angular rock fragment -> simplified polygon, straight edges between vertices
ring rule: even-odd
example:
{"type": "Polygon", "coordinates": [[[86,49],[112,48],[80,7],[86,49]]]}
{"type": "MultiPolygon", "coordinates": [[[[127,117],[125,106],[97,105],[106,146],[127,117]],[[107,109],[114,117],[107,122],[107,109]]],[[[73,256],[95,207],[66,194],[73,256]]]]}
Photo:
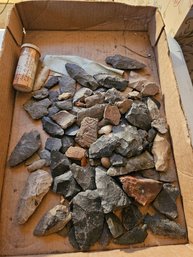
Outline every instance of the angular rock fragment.
{"type": "Polygon", "coordinates": [[[142,91],[141,89],[141,94],[144,96],[153,96],[159,93],[159,87],[155,82],[151,82],[147,81],[144,85],[142,91]]]}
{"type": "Polygon", "coordinates": [[[57,106],[53,105],[49,108],[48,109],[48,116],[50,117],[60,111],[60,110],[57,106]]]}
{"type": "Polygon", "coordinates": [[[43,150],[42,150],[39,152],[40,158],[46,161],[45,164],[45,166],[49,166],[51,161],[50,159],[51,155],[49,151],[45,149],[43,150]]]}
{"type": "Polygon", "coordinates": [[[132,105],[133,101],[129,99],[126,98],[121,101],[116,102],[115,105],[118,107],[121,114],[125,114],[127,111],[128,113],[128,111],[132,105]]]}
{"type": "Polygon", "coordinates": [[[23,134],[19,141],[13,150],[9,158],[9,162],[8,160],[10,166],[13,167],[28,159],[30,157],[39,149],[41,145],[40,136],[39,132],[37,130],[33,130],[31,131],[23,134]]]}
{"type": "Polygon", "coordinates": [[[159,215],[155,215],[153,216],[147,215],[145,218],[145,222],[148,226],[148,227],[153,233],[157,235],[166,236],[170,238],[181,239],[179,238],[184,238],[187,236],[186,231],[187,230],[177,223],[159,215]]]}
{"type": "Polygon", "coordinates": [[[133,228],[141,223],[143,219],[143,217],[142,213],[141,213],[136,205],[129,205],[129,206],[124,208],[122,211],[122,221],[123,225],[126,230],[130,230],[133,229],[133,228]]]}
{"type": "Polygon", "coordinates": [[[82,120],[81,125],[81,126],[79,130],[76,135],[75,141],[81,146],[87,148],[89,148],[91,144],[95,142],[97,139],[98,123],[98,119],[90,118],[91,117],[86,117],[82,120]]]}
{"type": "Polygon", "coordinates": [[[52,183],[52,178],[49,174],[49,173],[43,170],[37,170],[29,175],[25,186],[21,194],[17,211],[17,220],[18,224],[24,224],[29,218],[33,213],[39,205],[43,198],[47,193],[52,183]]]}
{"type": "Polygon", "coordinates": [[[76,84],[75,80],[70,77],[71,76],[63,75],[59,80],[59,82],[60,94],[67,93],[71,93],[72,97],[74,96],[76,89],[76,84]]]}
{"type": "Polygon", "coordinates": [[[78,90],[76,92],[73,98],[73,103],[80,101],[84,101],[85,98],[92,95],[93,93],[93,91],[92,90],[88,88],[83,87],[78,90]]]}
{"type": "Polygon", "coordinates": [[[66,156],[71,159],[78,160],[80,160],[84,158],[84,156],[85,158],[87,154],[85,149],[77,146],[73,147],[74,146],[70,146],[67,150],[66,152],[66,156]]]}
{"type": "Polygon", "coordinates": [[[156,198],[154,202],[153,201],[153,206],[161,213],[167,216],[168,218],[175,219],[178,215],[177,209],[176,200],[180,193],[178,188],[171,184],[167,183],[163,185],[163,189],[162,190],[156,198]]]}
{"type": "Polygon", "coordinates": [[[167,123],[165,118],[159,118],[155,120],[154,119],[151,123],[151,126],[156,129],[156,130],[162,134],[163,134],[167,133],[168,129],[167,123]]]}
{"type": "Polygon", "coordinates": [[[100,158],[106,156],[106,157],[111,156],[112,152],[118,147],[120,143],[119,142],[119,138],[113,135],[114,134],[110,134],[108,135],[104,135],[97,139],[94,143],[90,145],[89,152],[89,158],[100,158]]]}
{"type": "Polygon", "coordinates": [[[82,167],[74,163],[73,163],[70,168],[71,171],[75,179],[82,189],[85,191],[89,189],[91,190],[96,189],[95,180],[95,170],[94,168],[89,166],[85,167],[82,167]]]}
{"type": "Polygon", "coordinates": [[[148,170],[141,171],[141,173],[143,177],[155,180],[160,180],[160,173],[154,169],[146,169],[148,170]]]}
{"type": "Polygon", "coordinates": [[[33,172],[34,171],[42,168],[46,163],[47,162],[43,159],[38,159],[40,160],[35,161],[30,165],[29,165],[27,169],[29,172],[33,172]]]}
{"type": "Polygon", "coordinates": [[[72,137],[72,136],[76,136],[76,135],[80,128],[78,127],[80,126],[78,126],[75,124],[73,125],[67,129],[65,131],[65,135],[72,137]]]}
{"type": "Polygon", "coordinates": [[[145,152],[138,156],[134,157],[132,157],[129,159],[128,160],[125,167],[112,167],[108,169],[107,174],[111,176],[117,176],[127,174],[134,171],[138,171],[147,169],[154,168],[154,163],[152,155],[149,152],[145,151],[145,152]]]}
{"type": "Polygon", "coordinates": [[[49,93],[48,89],[44,88],[41,89],[36,91],[34,91],[32,95],[34,99],[39,100],[41,100],[47,97],[48,97],[49,93]]]}
{"type": "Polygon", "coordinates": [[[101,120],[103,116],[104,110],[106,106],[106,104],[98,104],[94,106],[89,108],[83,109],[80,110],[77,114],[77,124],[80,125],[82,120],[86,117],[97,118],[99,120],[101,120]]]}
{"type": "Polygon", "coordinates": [[[119,91],[114,88],[112,88],[108,90],[105,92],[105,102],[110,104],[114,104],[118,101],[122,101],[123,99],[123,98],[120,93],[119,91]]]}
{"type": "Polygon", "coordinates": [[[59,125],[54,122],[48,117],[43,117],[42,120],[43,129],[50,135],[54,137],[55,136],[60,136],[64,135],[64,131],[59,125]]]}
{"type": "Polygon", "coordinates": [[[43,117],[43,116],[48,114],[48,107],[52,104],[50,100],[46,98],[47,99],[39,100],[41,101],[30,100],[26,102],[23,106],[24,108],[28,113],[31,117],[33,119],[39,119],[43,117]]]}
{"type": "Polygon", "coordinates": [[[85,87],[87,87],[91,89],[92,90],[96,90],[98,86],[98,85],[97,81],[82,68],[76,64],[68,63],[65,66],[67,71],[69,75],[81,85],[85,87]]]}
{"type": "Polygon", "coordinates": [[[61,101],[66,100],[70,98],[72,98],[72,94],[69,92],[65,92],[63,93],[58,96],[58,100],[61,101]]]}
{"type": "Polygon", "coordinates": [[[122,176],[124,177],[120,177],[119,179],[123,186],[123,190],[128,194],[128,196],[132,197],[139,203],[144,206],[147,205],[153,201],[161,190],[162,188],[162,183],[155,180],[143,178],[137,178],[130,176],[122,176]]]}
{"type": "Polygon", "coordinates": [[[65,129],[71,126],[76,120],[76,116],[66,111],[61,111],[51,116],[52,119],[59,125],[64,129],[65,129]]]}
{"type": "Polygon", "coordinates": [[[54,178],[54,181],[52,190],[56,193],[62,194],[65,198],[70,198],[74,197],[77,193],[81,191],[81,189],[75,180],[71,171],[68,171],[63,174],[54,178]]]}
{"type": "Polygon", "coordinates": [[[107,105],[105,108],[103,117],[112,124],[114,125],[118,125],[120,121],[121,115],[117,106],[107,105]]]}
{"type": "Polygon", "coordinates": [[[53,178],[54,177],[58,176],[69,170],[70,164],[70,162],[68,158],[63,154],[58,151],[52,151],[51,154],[51,162],[50,166],[53,178]]]}
{"type": "Polygon", "coordinates": [[[168,141],[166,136],[157,134],[153,142],[152,153],[154,157],[155,166],[156,170],[163,172],[167,171],[170,157],[171,156],[170,154],[171,150],[170,145],[168,141]]]}
{"type": "Polygon", "coordinates": [[[101,92],[97,93],[93,95],[89,96],[85,98],[85,103],[87,108],[91,107],[97,104],[102,104],[104,103],[105,95],[104,93],[99,93],[101,92]]]}
{"type": "Polygon", "coordinates": [[[75,237],[77,242],[80,249],[84,251],[89,249],[91,245],[92,245],[99,239],[101,235],[103,230],[104,216],[99,195],[98,194],[97,190],[88,190],[80,193],[73,198],[73,206],[72,219],[75,231],[75,237]]]}
{"type": "Polygon", "coordinates": [[[98,243],[103,247],[105,247],[109,244],[112,237],[112,236],[109,230],[108,226],[106,222],[104,222],[103,229],[100,239],[99,238],[98,243]]]}
{"type": "Polygon", "coordinates": [[[136,227],[135,227],[129,231],[128,231],[118,238],[114,239],[113,241],[114,243],[122,245],[135,244],[144,242],[148,234],[147,233],[147,226],[145,223],[144,225],[140,225],[136,227]]]}
{"type": "Polygon", "coordinates": [[[55,138],[51,137],[53,138],[47,138],[45,145],[45,148],[50,151],[59,151],[62,146],[61,139],[57,138],[55,138]]]}
{"type": "Polygon", "coordinates": [[[112,129],[112,125],[108,125],[101,127],[101,128],[98,132],[99,135],[103,135],[103,134],[107,135],[111,133],[112,129]]]}
{"type": "Polygon", "coordinates": [[[123,91],[127,88],[128,84],[128,80],[124,79],[120,77],[106,74],[100,73],[95,75],[94,76],[94,77],[100,86],[110,89],[111,88],[116,88],[118,90],[123,91]]]}
{"type": "Polygon", "coordinates": [[[152,120],[157,120],[160,116],[160,112],[156,103],[149,97],[148,97],[147,101],[147,105],[150,115],[150,116],[152,120]]]}
{"type": "Polygon", "coordinates": [[[97,189],[101,199],[101,203],[103,208],[104,213],[109,213],[119,208],[127,206],[130,204],[130,201],[126,194],[123,191],[110,176],[108,176],[105,170],[101,167],[97,167],[95,171],[96,171],[96,175],[95,180],[97,189]],[[108,184],[108,188],[107,186],[108,184]]]}
{"type": "Polygon", "coordinates": [[[62,147],[60,151],[63,153],[65,153],[70,146],[74,146],[75,143],[73,138],[72,137],[64,136],[64,138],[63,136],[61,140],[62,144],[62,147]]]}
{"type": "Polygon", "coordinates": [[[126,70],[135,70],[142,69],[147,66],[146,65],[138,61],[128,57],[120,55],[116,54],[118,55],[110,56],[105,59],[106,63],[112,65],[114,68],[126,70]]]}
{"type": "Polygon", "coordinates": [[[109,213],[105,215],[105,218],[109,229],[113,237],[113,238],[117,238],[118,237],[124,233],[124,229],[120,220],[116,215],[112,213],[109,213]]]}
{"type": "Polygon", "coordinates": [[[126,119],[133,125],[137,127],[142,129],[147,130],[151,128],[151,119],[149,111],[147,107],[147,105],[140,101],[134,101],[129,111],[125,116],[126,119]]]}
{"type": "Polygon", "coordinates": [[[44,87],[49,89],[53,87],[59,83],[59,77],[57,76],[53,76],[45,83],[44,87]]]}
{"type": "Polygon", "coordinates": [[[58,101],[59,92],[56,90],[52,90],[50,91],[49,92],[49,99],[52,103],[58,101]]]}
{"type": "Polygon", "coordinates": [[[56,106],[60,109],[62,110],[66,110],[69,111],[67,110],[72,110],[72,106],[73,107],[71,99],[69,99],[65,100],[56,102],[56,106]]]}
{"type": "Polygon", "coordinates": [[[110,162],[114,168],[115,167],[125,166],[127,161],[126,158],[125,158],[122,156],[118,154],[113,154],[110,158],[110,162]]]}
{"type": "Polygon", "coordinates": [[[36,236],[44,236],[57,232],[65,227],[65,226],[71,219],[71,214],[67,206],[60,204],[58,205],[57,205],[48,211],[41,219],[37,225],[33,233],[36,236]]]}

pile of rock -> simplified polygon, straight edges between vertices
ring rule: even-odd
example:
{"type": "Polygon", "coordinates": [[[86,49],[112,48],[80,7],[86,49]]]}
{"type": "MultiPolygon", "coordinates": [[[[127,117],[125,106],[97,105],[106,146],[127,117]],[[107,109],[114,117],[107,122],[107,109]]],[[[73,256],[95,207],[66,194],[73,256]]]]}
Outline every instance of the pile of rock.
{"type": "MultiPolygon", "coordinates": [[[[27,161],[28,171],[32,172],[29,176],[19,202],[17,214],[17,219],[19,224],[25,223],[39,205],[43,198],[50,189],[64,197],[63,201],[45,214],[35,228],[34,235],[41,236],[57,232],[63,236],[68,236],[70,241],[74,248],[87,251],[97,240],[102,246],[108,245],[110,241],[124,245],[140,243],[146,239],[149,228],[154,234],[175,238],[181,238],[186,237],[186,230],[174,221],[178,215],[176,203],[176,199],[179,195],[179,189],[172,183],[165,183],[161,174],[168,172],[171,155],[167,124],[165,119],[160,112],[160,103],[153,97],[160,93],[159,86],[134,72],[130,72],[129,81],[118,76],[104,74],[88,75],[84,69],[75,64],[66,64],[66,69],[69,75],[60,77],[54,76],[47,81],[43,89],[34,92],[32,98],[24,104],[24,108],[33,119],[41,119],[43,128],[50,136],[45,143],[45,149],[39,151],[39,155],[32,161],[27,161]],[[154,214],[148,212],[148,208],[142,209],[150,205],[154,210],[154,214]],[[41,169],[46,166],[50,168],[50,172],[41,169]]],[[[34,130],[24,134],[10,156],[9,163],[12,167],[26,160],[36,152],[41,146],[39,131],[34,130]]],[[[115,55],[106,58],[106,62],[116,68],[127,70],[135,70],[145,68],[144,64],[126,57],[115,55]]]]}

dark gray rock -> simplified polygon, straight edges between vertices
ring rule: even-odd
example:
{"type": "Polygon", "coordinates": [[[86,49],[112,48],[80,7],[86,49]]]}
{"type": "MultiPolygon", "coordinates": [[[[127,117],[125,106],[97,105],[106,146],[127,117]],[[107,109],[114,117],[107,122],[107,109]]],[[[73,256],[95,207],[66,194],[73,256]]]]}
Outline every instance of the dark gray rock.
{"type": "Polygon", "coordinates": [[[57,76],[53,76],[45,83],[44,87],[49,89],[53,87],[59,83],[59,77],[57,76]]]}
{"type": "Polygon", "coordinates": [[[61,175],[65,172],[69,170],[70,168],[70,164],[71,164],[68,158],[63,154],[58,151],[52,151],[51,154],[51,162],[50,167],[51,169],[52,177],[55,177],[61,175]]]}
{"type": "Polygon", "coordinates": [[[76,64],[68,63],[65,66],[67,71],[69,75],[81,85],[85,87],[87,87],[91,89],[92,90],[96,90],[98,86],[97,81],[82,68],[76,64]]]}
{"type": "Polygon", "coordinates": [[[76,81],[70,77],[66,75],[63,75],[59,80],[59,82],[60,94],[65,93],[71,93],[72,96],[74,96],[76,89],[76,81]]]}
{"type": "Polygon", "coordinates": [[[93,91],[92,90],[88,88],[83,87],[78,90],[76,92],[73,98],[73,103],[74,103],[78,101],[84,101],[85,98],[92,95],[93,93],[93,91]]]}
{"type": "Polygon", "coordinates": [[[75,124],[73,125],[67,129],[65,131],[65,135],[70,136],[76,136],[76,135],[80,128],[78,125],[75,124]]]}
{"type": "Polygon", "coordinates": [[[144,225],[140,225],[136,227],[135,226],[132,230],[128,231],[118,238],[114,239],[113,242],[117,244],[124,245],[132,244],[136,244],[144,242],[148,234],[147,233],[147,226],[145,223],[144,225]]]}
{"type": "Polygon", "coordinates": [[[112,65],[114,68],[126,70],[135,70],[142,69],[147,66],[146,65],[138,61],[128,57],[120,55],[116,54],[118,55],[110,56],[109,56],[105,59],[106,63],[112,65]]]}
{"type": "Polygon", "coordinates": [[[79,250],[80,250],[80,248],[75,237],[75,230],[74,226],[72,226],[68,234],[68,238],[70,243],[73,247],[74,249],[79,250]]]}
{"type": "Polygon", "coordinates": [[[87,190],[87,191],[79,193],[73,199],[73,206],[72,219],[75,231],[75,237],[80,249],[84,251],[89,249],[100,237],[102,233],[103,229],[104,217],[103,210],[102,210],[100,198],[98,194],[97,190],[87,190]]]}
{"type": "Polygon", "coordinates": [[[61,138],[62,142],[62,147],[60,151],[63,153],[65,153],[70,146],[74,146],[75,143],[73,138],[71,137],[65,136],[61,138]]]}
{"type": "Polygon", "coordinates": [[[168,218],[175,219],[178,215],[176,202],[176,198],[178,197],[180,193],[178,188],[171,184],[167,183],[165,183],[162,190],[158,195],[153,203],[153,206],[161,213],[167,216],[168,218]]]}
{"type": "Polygon", "coordinates": [[[59,125],[54,122],[48,117],[43,117],[42,120],[43,129],[50,135],[54,137],[56,136],[60,136],[64,135],[64,131],[59,125]]]}
{"type": "Polygon", "coordinates": [[[71,171],[74,177],[77,182],[81,187],[84,191],[89,189],[91,190],[96,189],[95,180],[95,170],[94,168],[89,166],[85,167],[82,167],[74,163],[73,163],[70,168],[71,171]]]}
{"type": "Polygon", "coordinates": [[[110,89],[111,88],[116,88],[118,90],[123,91],[127,88],[128,84],[128,80],[122,78],[118,76],[116,76],[105,74],[99,73],[101,74],[98,74],[94,75],[94,77],[100,86],[110,89]]]}
{"type": "Polygon", "coordinates": [[[124,233],[124,229],[120,220],[114,213],[108,213],[110,214],[106,214],[105,217],[108,227],[113,237],[113,238],[117,238],[118,237],[124,233]]]}
{"type": "Polygon", "coordinates": [[[34,91],[32,95],[34,99],[39,100],[43,99],[47,97],[48,97],[49,93],[48,89],[44,88],[41,89],[36,91],[34,91]]]}
{"type": "Polygon", "coordinates": [[[126,164],[126,160],[127,162],[126,158],[125,158],[122,156],[118,154],[114,154],[110,157],[110,161],[112,165],[112,166],[116,167],[125,166],[126,164]]]}
{"type": "Polygon", "coordinates": [[[130,201],[126,194],[123,191],[110,176],[108,176],[105,170],[101,167],[97,167],[96,170],[96,175],[95,180],[97,189],[99,194],[101,198],[101,202],[103,209],[104,213],[109,213],[115,210],[115,209],[127,206],[130,204],[130,201]],[[108,188],[107,186],[108,184],[108,188]]]}
{"type": "Polygon", "coordinates": [[[13,150],[9,158],[9,162],[8,160],[10,166],[13,167],[28,159],[30,157],[40,148],[41,144],[40,135],[38,131],[37,130],[33,130],[31,131],[23,134],[19,141],[13,150]]]}
{"type": "Polygon", "coordinates": [[[50,166],[51,159],[49,158],[51,158],[51,154],[48,150],[44,149],[40,151],[39,154],[40,158],[45,160],[46,161],[45,166],[50,166]]]}
{"type": "Polygon", "coordinates": [[[45,145],[45,148],[50,151],[59,151],[62,146],[61,139],[57,138],[55,138],[51,137],[53,138],[47,138],[45,145]]]}
{"type": "Polygon", "coordinates": [[[89,157],[89,162],[90,166],[95,167],[102,165],[101,164],[101,159],[90,159],[89,157]]]}
{"type": "Polygon", "coordinates": [[[122,214],[122,218],[123,226],[124,226],[126,230],[130,230],[133,229],[133,228],[141,223],[143,219],[143,217],[142,213],[141,213],[136,205],[131,205],[123,209],[122,214]]]}
{"type": "Polygon", "coordinates": [[[59,92],[56,90],[53,90],[49,91],[49,98],[51,102],[55,102],[58,101],[59,92]]]}
{"type": "Polygon", "coordinates": [[[60,111],[60,110],[57,106],[53,105],[49,108],[48,109],[48,114],[50,117],[60,111]]]}
{"type": "Polygon", "coordinates": [[[108,245],[109,245],[110,241],[112,238],[112,236],[110,232],[107,224],[105,220],[103,227],[103,229],[100,239],[98,240],[98,244],[99,242],[100,246],[105,247],[108,245]]]}
{"type": "Polygon", "coordinates": [[[85,98],[85,103],[87,108],[91,107],[97,104],[103,104],[104,102],[105,97],[104,93],[96,93],[96,94],[89,96],[85,98]]]}
{"type": "Polygon", "coordinates": [[[148,130],[148,137],[147,138],[148,142],[152,143],[154,140],[157,133],[157,132],[154,128],[150,128],[152,129],[148,130]]]}
{"type": "Polygon", "coordinates": [[[66,111],[71,110],[72,110],[73,105],[72,104],[72,100],[70,99],[66,99],[68,100],[58,101],[57,100],[56,105],[59,109],[64,110],[68,110],[66,111]]]}
{"type": "Polygon", "coordinates": [[[48,107],[52,104],[50,100],[46,98],[47,99],[39,100],[41,101],[30,100],[26,102],[23,106],[24,108],[28,113],[31,117],[33,119],[39,119],[43,117],[43,116],[48,114],[48,107]]]}
{"type": "Polygon", "coordinates": [[[105,102],[111,104],[116,104],[114,103],[120,101],[124,99],[124,97],[122,97],[120,93],[117,89],[113,88],[110,89],[105,92],[105,102]]]}
{"type": "Polygon", "coordinates": [[[170,238],[180,239],[181,238],[186,238],[187,234],[186,233],[186,229],[177,223],[159,215],[155,215],[153,216],[147,215],[145,218],[145,222],[150,230],[155,234],[157,235],[166,236],[170,238]]]}

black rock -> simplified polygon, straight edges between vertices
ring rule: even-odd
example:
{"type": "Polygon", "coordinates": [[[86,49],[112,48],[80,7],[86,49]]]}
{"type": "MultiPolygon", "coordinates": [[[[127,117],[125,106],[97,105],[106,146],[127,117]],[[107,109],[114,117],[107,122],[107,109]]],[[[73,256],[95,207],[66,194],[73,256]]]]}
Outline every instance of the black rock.
{"type": "Polygon", "coordinates": [[[33,119],[39,119],[43,117],[43,116],[48,114],[48,107],[52,104],[50,100],[46,98],[47,99],[39,100],[41,101],[30,100],[26,102],[23,106],[24,108],[28,113],[31,117],[33,119]]]}
{"type": "Polygon", "coordinates": [[[41,89],[34,92],[33,91],[33,95],[32,93],[34,99],[39,100],[46,98],[49,94],[49,93],[48,89],[44,88],[41,89]]]}
{"type": "Polygon", "coordinates": [[[61,139],[57,138],[47,138],[45,145],[45,148],[50,151],[59,151],[62,146],[61,139]]]}
{"type": "Polygon", "coordinates": [[[139,211],[138,207],[134,205],[131,205],[123,209],[122,214],[122,218],[123,226],[124,226],[126,230],[130,230],[132,229],[136,226],[140,224],[143,219],[143,216],[141,212],[139,211]]]}
{"type": "Polygon", "coordinates": [[[153,203],[153,206],[161,213],[167,216],[168,218],[175,219],[178,215],[176,201],[176,199],[180,193],[178,188],[171,184],[167,183],[165,183],[162,190],[158,195],[153,203]]]}
{"type": "Polygon", "coordinates": [[[74,177],[77,182],[81,187],[84,191],[89,189],[91,190],[96,189],[95,180],[95,169],[89,166],[85,167],[82,167],[73,163],[70,168],[74,177]]]}
{"type": "Polygon", "coordinates": [[[42,120],[43,129],[50,135],[54,137],[55,136],[60,136],[64,135],[64,131],[59,125],[54,122],[48,117],[43,117],[42,120]]]}
{"type": "Polygon", "coordinates": [[[118,237],[124,233],[124,229],[120,220],[115,214],[111,213],[107,214],[106,213],[105,217],[108,227],[113,237],[113,238],[117,238],[118,237]]]}
{"type": "Polygon", "coordinates": [[[61,175],[65,172],[69,170],[70,168],[70,162],[68,158],[63,154],[57,151],[52,151],[51,154],[51,162],[50,166],[53,178],[54,177],[61,175]]]}
{"type": "Polygon", "coordinates": [[[74,96],[76,89],[76,81],[70,77],[66,75],[63,75],[59,80],[60,93],[62,94],[63,93],[71,93],[72,97],[74,96]]]}
{"type": "Polygon", "coordinates": [[[31,131],[23,134],[19,141],[13,150],[9,158],[9,162],[8,160],[10,166],[13,167],[28,159],[30,157],[40,148],[41,144],[40,135],[38,131],[37,130],[33,130],[31,131]]]}
{"type": "Polygon", "coordinates": [[[62,147],[60,151],[63,153],[65,153],[67,149],[71,146],[74,146],[75,143],[73,138],[71,137],[65,136],[61,138],[62,142],[62,147]]]}
{"type": "Polygon", "coordinates": [[[114,103],[122,100],[123,100],[123,98],[118,90],[114,88],[112,88],[108,90],[105,92],[105,102],[111,104],[116,104],[114,103]]]}
{"type": "Polygon", "coordinates": [[[157,131],[153,128],[151,128],[148,132],[148,137],[147,138],[148,142],[152,143],[157,133],[157,131]]]}
{"type": "Polygon", "coordinates": [[[72,219],[75,231],[75,237],[80,249],[84,251],[89,249],[100,237],[102,233],[103,229],[104,217],[103,210],[102,210],[100,198],[98,194],[97,190],[87,190],[87,191],[77,194],[73,199],[73,204],[72,219]]]}
{"type": "Polygon", "coordinates": [[[112,165],[112,166],[116,167],[125,166],[126,164],[126,158],[125,158],[122,156],[118,154],[114,154],[110,157],[110,161],[112,165]]]}
{"type": "Polygon", "coordinates": [[[50,117],[60,111],[60,110],[57,106],[53,105],[49,108],[48,109],[48,114],[50,117]]]}
{"type": "Polygon", "coordinates": [[[98,86],[98,85],[97,81],[82,68],[76,64],[67,63],[65,66],[67,71],[69,75],[81,85],[85,87],[87,87],[91,89],[92,90],[96,90],[98,86]]]}
{"type": "Polygon", "coordinates": [[[67,129],[65,131],[65,135],[70,136],[75,136],[77,133],[79,129],[79,126],[75,124],[76,125],[73,125],[67,129]]]}
{"type": "Polygon", "coordinates": [[[114,243],[122,245],[135,244],[144,242],[148,234],[147,233],[147,225],[143,224],[145,225],[140,225],[133,228],[132,230],[128,231],[118,238],[114,239],[113,241],[114,243]]]}
{"type": "Polygon", "coordinates": [[[76,240],[75,235],[75,230],[74,226],[72,226],[68,234],[68,238],[70,243],[73,247],[74,249],[79,250],[80,250],[80,248],[76,240]]]}
{"type": "Polygon", "coordinates": [[[65,198],[70,198],[74,197],[77,193],[81,191],[81,189],[75,180],[71,171],[68,171],[63,174],[54,178],[53,186],[52,190],[56,193],[62,194],[65,198]]]}
{"type": "Polygon", "coordinates": [[[112,238],[112,236],[110,232],[107,224],[105,220],[104,222],[103,229],[101,236],[98,241],[98,242],[102,247],[106,247],[110,242],[110,241],[112,238]]]}
{"type": "Polygon", "coordinates": [[[49,98],[51,102],[55,102],[58,101],[59,92],[56,90],[51,90],[53,91],[49,91],[49,98]]]}
{"type": "Polygon", "coordinates": [[[44,149],[45,150],[41,150],[39,153],[40,158],[45,160],[46,161],[45,166],[50,166],[51,158],[51,154],[48,150],[44,149]]]}
{"type": "Polygon", "coordinates": [[[68,100],[58,101],[57,100],[56,105],[59,109],[64,110],[68,110],[66,111],[71,110],[72,110],[73,105],[72,104],[72,100],[70,99],[66,99],[68,100]]]}
{"type": "Polygon", "coordinates": [[[176,238],[174,239],[184,238],[187,236],[186,231],[187,230],[177,223],[159,215],[155,215],[153,216],[147,215],[145,218],[145,222],[150,230],[155,234],[157,235],[166,236],[170,238],[176,238]]]}
{"type": "Polygon", "coordinates": [[[146,67],[146,65],[138,61],[125,56],[119,55],[113,55],[115,56],[110,56],[105,59],[106,63],[112,65],[114,68],[126,70],[136,70],[141,69],[145,67],[146,67]]]}
{"type": "Polygon", "coordinates": [[[53,76],[45,83],[44,87],[49,89],[58,84],[59,82],[59,77],[57,76],[53,76]]]}

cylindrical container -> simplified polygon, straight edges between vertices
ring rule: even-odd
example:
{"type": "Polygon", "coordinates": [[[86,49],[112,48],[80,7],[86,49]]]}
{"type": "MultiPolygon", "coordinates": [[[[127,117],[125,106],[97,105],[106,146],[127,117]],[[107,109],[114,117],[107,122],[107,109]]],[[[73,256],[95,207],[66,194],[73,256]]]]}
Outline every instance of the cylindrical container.
{"type": "Polygon", "coordinates": [[[19,59],[17,66],[13,83],[13,87],[17,90],[24,92],[30,92],[32,91],[36,73],[40,56],[40,49],[36,46],[32,44],[23,44],[21,47],[21,51],[19,59]]]}

